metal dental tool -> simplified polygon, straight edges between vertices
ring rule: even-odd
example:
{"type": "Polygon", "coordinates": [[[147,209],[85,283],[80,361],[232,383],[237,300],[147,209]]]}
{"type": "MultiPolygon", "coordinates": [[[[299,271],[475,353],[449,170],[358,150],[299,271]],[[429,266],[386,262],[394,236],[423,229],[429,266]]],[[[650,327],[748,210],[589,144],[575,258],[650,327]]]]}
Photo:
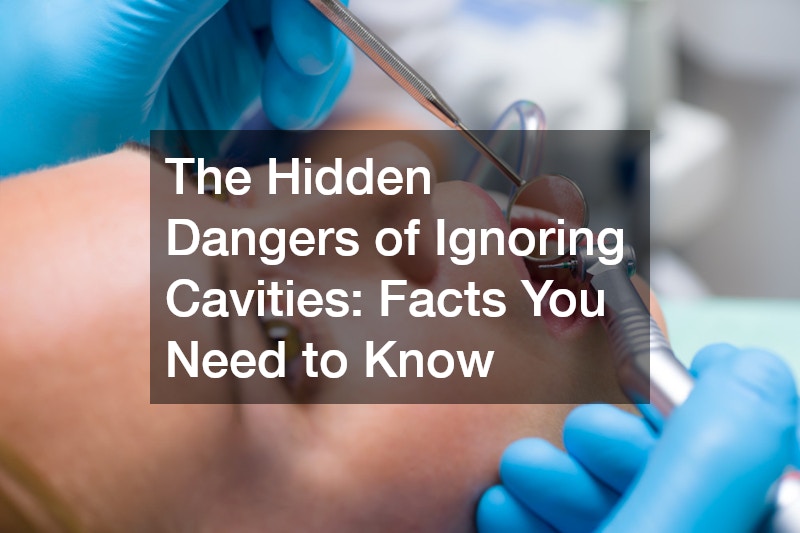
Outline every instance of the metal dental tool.
{"type": "Polygon", "coordinates": [[[523,181],[506,162],[501,159],[465,125],[430,84],[426,81],[338,0],[308,0],[314,7],[345,35],[382,70],[413,98],[425,108],[448,126],[461,132],[470,143],[518,187],[523,186],[523,181]]]}
{"type": "MultiPolygon", "coordinates": [[[[636,269],[636,260],[633,248],[625,244],[622,259],[618,264],[606,265],[600,262],[600,254],[589,254],[585,247],[578,250],[576,255],[568,261],[552,265],[540,265],[542,269],[569,269],[577,280],[588,283],[596,299],[597,291],[604,291],[604,316],[600,318],[608,333],[613,352],[617,378],[622,390],[637,407],[648,422],[659,430],[672,410],[684,402],[693,388],[694,379],[675,356],[669,344],[630,280],[636,269]]],[[[766,533],[800,533],[800,473],[791,471],[779,479],[774,486],[771,514],[766,517],[759,531],[766,533]]]]}

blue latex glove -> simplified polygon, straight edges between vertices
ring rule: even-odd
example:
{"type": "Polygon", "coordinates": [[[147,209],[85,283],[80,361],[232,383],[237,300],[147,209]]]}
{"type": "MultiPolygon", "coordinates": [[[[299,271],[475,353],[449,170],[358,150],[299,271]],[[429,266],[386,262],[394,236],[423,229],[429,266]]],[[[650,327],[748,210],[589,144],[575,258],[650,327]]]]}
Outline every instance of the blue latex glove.
{"type": "Polygon", "coordinates": [[[708,531],[751,532],[765,510],[765,496],[771,485],[792,461],[798,443],[795,434],[797,396],[791,373],[782,361],[768,353],[721,345],[704,348],[695,359],[691,370],[699,379],[688,401],[674,412],[658,441],[644,420],[607,405],[586,405],[574,410],[565,423],[564,436],[566,454],[541,439],[524,439],[509,446],[501,460],[500,473],[503,485],[488,489],[478,505],[477,522],[480,533],[499,531],[540,532],[564,531],[645,532],[708,531]]]}
{"type": "Polygon", "coordinates": [[[0,176],[112,150],[128,140],[147,140],[150,129],[227,130],[234,126],[248,107],[261,99],[266,114],[276,126],[286,129],[312,128],[326,117],[346,84],[351,69],[352,53],[344,37],[304,0],[27,0],[4,3],[0,24],[0,156],[0,176]]]}

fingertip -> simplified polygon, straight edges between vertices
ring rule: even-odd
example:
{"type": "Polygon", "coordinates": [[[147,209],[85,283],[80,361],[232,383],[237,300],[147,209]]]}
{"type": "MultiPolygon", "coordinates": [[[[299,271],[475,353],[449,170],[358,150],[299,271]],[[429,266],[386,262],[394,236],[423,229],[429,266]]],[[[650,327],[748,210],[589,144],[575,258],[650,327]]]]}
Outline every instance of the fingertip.
{"type": "Polygon", "coordinates": [[[764,401],[770,404],[793,406],[797,404],[797,393],[793,373],[785,361],[778,356],[768,351],[757,349],[745,349],[736,354],[731,361],[730,375],[739,383],[753,392],[764,401]]]}
{"type": "Polygon", "coordinates": [[[564,444],[569,454],[577,460],[586,469],[608,486],[620,493],[624,491],[640,471],[656,441],[656,437],[652,428],[641,418],[610,405],[599,404],[582,406],[567,418],[564,429],[564,444]]]}
{"type": "Polygon", "coordinates": [[[699,351],[692,364],[692,372],[698,376],[717,372],[741,386],[752,391],[760,398],[768,403],[777,402],[795,404],[797,395],[793,373],[785,361],[778,356],[768,351],[756,348],[740,349],[728,344],[714,344],[706,347],[699,351]]]}
{"type": "Polygon", "coordinates": [[[524,470],[533,466],[546,465],[559,460],[563,453],[546,440],[538,438],[527,438],[518,440],[509,445],[504,452],[501,458],[500,465],[500,476],[505,481],[509,481],[516,477],[520,467],[524,470]]]}
{"type": "Polygon", "coordinates": [[[512,532],[547,533],[554,532],[553,528],[545,523],[516,500],[504,487],[498,485],[490,488],[484,493],[479,501],[476,512],[476,525],[479,533],[512,532]]]}
{"type": "Polygon", "coordinates": [[[603,426],[615,420],[622,411],[617,407],[607,404],[585,404],[577,407],[571,411],[565,420],[564,427],[565,434],[572,428],[579,428],[595,426],[603,426]]]}
{"type": "Polygon", "coordinates": [[[479,501],[478,508],[481,509],[488,509],[502,507],[511,496],[507,492],[501,485],[495,485],[486,490],[479,501]]]}
{"type": "Polygon", "coordinates": [[[507,447],[501,458],[499,470],[499,474],[505,488],[531,508],[535,507],[536,501],[530,499],[542,497],[541,491],[550,483],[567,478],[571,479],[576,475],[577,465],[565,453],[544,439],[536,438],[526,438],[514,442],[507,447]]]}
{"type": "Polygon", "coordinates": [[[566,419],[563,432],[565,448],[571,453],[579,457],[587,447],[601,447],[606,448],[611,445],[617,443],[622,447],[629,449],[635,448],[645,450],[649,449],[655,441],[655,435],[653,430],[642,418],[611,405],[603,404],[594,404],[577,407],[566,419]]]}
{"type": "Polygon", "coordinates": [[[307,76],[291,70],[277,50],[270,50],[267,57],[262,92],[262,101],[265,113],[274,125],[281,129],[288,130],[310,129],[318,126],[329,116],[335,103],[341,95],[349,79],[352,68],[352,53],[346,53],[335,68],[319,76],[307,76]]]}
{"type": "Polygon", "coordinates": [[[328,119],[336,103],[344,91],[350,79],[352,72],[354,60],[352,48],[348,48],[343,57],[341,65],[334,71],[335,75],[316,112],[310,123],[302,128],[307,129],[314,129],[318,127],[328,119]]]}
{"type": "Polygon", "coordinates": [[[272,3],[272,26],[275,43],[288,66],[297,72],[309,76],[321,75],[333,68],[348,46],[345,38],[308,0],[282,0],[272,3]]]}
{"type": "Polygon", "coordinates": [[[690,367],[690,372],[697,377],[707,369],[731,357],[738,352],[738,348],[726,343],[716,343],[704,347],[695,355],[690,367]]]}

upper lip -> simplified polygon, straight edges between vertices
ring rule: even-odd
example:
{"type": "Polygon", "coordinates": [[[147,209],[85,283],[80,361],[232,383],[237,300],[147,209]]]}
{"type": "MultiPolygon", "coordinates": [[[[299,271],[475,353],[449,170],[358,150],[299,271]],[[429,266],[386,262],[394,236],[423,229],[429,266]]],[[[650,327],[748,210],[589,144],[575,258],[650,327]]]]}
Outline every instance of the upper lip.
{"type": "MultiPolygon", "coordinates": [[[[540,269],[538,263],[527,260],[522,257],[509,253],[510,258],[522,279],[529,279],[536,290],[540,290],[548,280],[552,280],[551,292],[560,289],[569,290],[578,296],[578,292],[582,285],[578,280],[574,278],[571,271],[566,269],[540,269]]],[[[552,336],[560,338],[568,331],[574,331],[589,320],[582,318],[581,312],[576,309],[575,313],[570,317],[559,318],[554,315],[544,315],[546,328],[552,336]]],[[[509,225],[494,199],[478,187],[474,187],[476,195],[482,198],[487,208],[487,212],[490,222],[503,228],[507,238],[510,233],[509,225]]],[[[556,223],[557,217],[545,212],[537,211],[526,214],[524,224],[534,230],[550,227],[556,223]]]]}
{"type": "MultiPolygon", "coordinates": [[[[529,279],[537,285],[542,284],[548,279],[552,279],[555,288],[563,288],[571,290],[577,290],[580,284],[573,277],[570,271],[566,270],[551,269],[545,270],[538,268],[539,264],[526,260],[522,257],[509,253],[516,269],[519,273],[521,279],[529,279]]],[[[501,209],[493,198],[482,189],[472,184],[468,184],[483,201],[486,206],[490,222],[503,228],[507,238],[510,232],[509,225],[501,209]]],[[[540,210],[532,210],[525,218],[528,226],[534,229],[543,228],[556,223],[557,216],[540,210]]]]}
{"type": "MultiPolygon", "coordinates": [[[[479,187],[465,181],[465,185],[469,186],[476,196],[482,200],[486,208],[487,215],[490,223],[502,228],[507,240],[510,230],[507,220],[497,202],[485,191],[479,187]]],[[[521,279],[530,277],[526,264],[527,262],[521,257],[509,254],[516,269],[521,279]]]]}

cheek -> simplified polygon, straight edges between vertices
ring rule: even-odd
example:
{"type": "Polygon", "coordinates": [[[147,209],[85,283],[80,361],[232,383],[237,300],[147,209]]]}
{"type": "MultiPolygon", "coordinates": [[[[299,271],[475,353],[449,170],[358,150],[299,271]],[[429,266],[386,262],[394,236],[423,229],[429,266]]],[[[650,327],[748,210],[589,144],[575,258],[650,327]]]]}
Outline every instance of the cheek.
{"type": "MultiPolygon", "coordinates": [[[[557,405],[425,405],[386,406],[354,406],[346,423],[338,425],[337,437],[329,441],[331,462],[336,462],[336,467],[327,469],[328,474],[339,472],[325,481],[339,487],[344,508],[355,506],[353,513],[369,511],[372,530],[379,526],[384,530],[463,531],[471,527],[476,503],[482,492],[497,481],[498,462],[504,448],[518,438],[536,436],[547,438],[559,444],[561,424],[570,407],[557,405]]],[[[332,410],[343,406],[331,406],[332,410]]]]}

